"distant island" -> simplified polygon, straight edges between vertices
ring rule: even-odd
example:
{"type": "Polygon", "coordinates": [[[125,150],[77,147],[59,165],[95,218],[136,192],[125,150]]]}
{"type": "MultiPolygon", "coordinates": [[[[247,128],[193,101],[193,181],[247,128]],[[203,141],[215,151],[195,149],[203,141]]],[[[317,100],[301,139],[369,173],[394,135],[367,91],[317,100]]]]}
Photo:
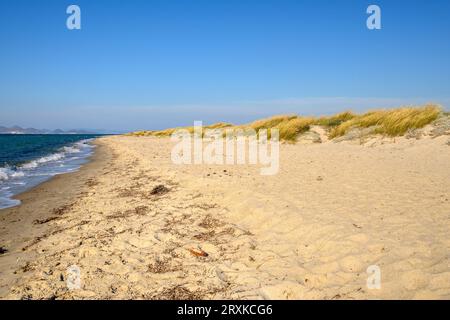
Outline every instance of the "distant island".
{"type": "Polygon", "coordinates": [[[27,128],[23,128],[19,126],[8,127],[0,126],[0,134],[98,134],[107,133],[103,130],[89,130],[81,129],[63,130],[59,129],[51,130],[45,129],[27,128]]]}

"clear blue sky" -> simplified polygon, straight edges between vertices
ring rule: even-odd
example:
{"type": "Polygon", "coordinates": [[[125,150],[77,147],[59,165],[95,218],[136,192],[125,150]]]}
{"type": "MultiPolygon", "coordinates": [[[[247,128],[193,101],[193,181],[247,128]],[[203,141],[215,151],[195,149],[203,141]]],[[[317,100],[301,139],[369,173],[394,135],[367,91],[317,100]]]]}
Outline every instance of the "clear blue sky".
{"type": "Polygon", "coordinates": [[[231,0],[163,0],[159,1],[117,0],[42,0],[38,1],[0,0],[0,125],[18,125],[42,128],[102,128],[112,130],[149,129],[192,124],[192,120],[244,122],[263,116],[288,112],[308,114],[324,114],[349,109],[360,110],[432,101],[443,103],[448,109],[450,101],[450,1],[378,1],[343,0],[339,1],[231,0]],[[371,4],[378,4],[382,11],[382,30],[371,31],[366,28],[366,8],[371,4]],[[69,31],[66,27],[66,7],[74,3],[81,7],[82,30],[69,31]]]}

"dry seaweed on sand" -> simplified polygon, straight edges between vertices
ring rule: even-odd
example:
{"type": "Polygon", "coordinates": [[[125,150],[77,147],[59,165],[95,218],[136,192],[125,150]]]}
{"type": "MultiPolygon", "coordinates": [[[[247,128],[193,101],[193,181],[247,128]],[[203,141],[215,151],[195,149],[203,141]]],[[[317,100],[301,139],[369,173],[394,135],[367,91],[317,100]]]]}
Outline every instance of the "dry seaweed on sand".
{"type": "Polygon", "coordinates": [[[223,226],[224,224],[223,222],[217,219],[212,217],[211,215],[207,215],[199,224],[199,226],[204,228],[206,229],[210,229],[223,226]]]}
{"type": "Polygon", "coordinates": [[[152,299],[157,300],[200,300],[203,296],[197,292],[193,292],[184,287],[183,287],[179,285],[174,287],[165,289],[160,293],[154,296],[152,296],[152,299]]]}
{"type": "Polygon", "coordinates": [[[64,205],[60,207],[56,208],[55,207],[52,211],[52,214],[57,215],[62,215],[66,213],[68,211],[73,208],[74,205],[72,204],[67,204],[69,205],[64,205]]]}
{"type": "Polygon", "coordinates": [[[154,187],[150,193],[152,195],[160,195],[168,193],[171,190],[169,189],[163,185],[158,185],[154,187]]]}
{"type": "Polygon", "coordinates": [[[33,221],[33,224],[37,225],[40,224],[44,224],[50,222],[54,220],[57,220],[61,218],[59,217],[52,216],[54,217],[50,217],[45,219],[37,219],[33,221]]]}
{"type": "Polygon", "coordinates": [[[163,260],[158,260],[148,266],[148,271],[152,273],[159,274],[165,273],[178,271],[182,269],[180,265],[173,265],[171,264],[169,259],[165,259],[163,260]]]}
{"type": "Polygon", "coordinates": [[[96,179],[92,178],[90,179],[88,179],[85,184],[85,185],[89,187],[93,187],[99,185],[99,183],[96,179]]]}

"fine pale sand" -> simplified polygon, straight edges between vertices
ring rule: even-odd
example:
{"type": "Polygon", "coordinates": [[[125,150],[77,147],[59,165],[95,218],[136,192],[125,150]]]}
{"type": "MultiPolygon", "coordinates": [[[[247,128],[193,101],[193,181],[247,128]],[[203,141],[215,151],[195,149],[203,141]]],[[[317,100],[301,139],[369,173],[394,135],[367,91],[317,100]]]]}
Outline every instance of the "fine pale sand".
{"type": "Polygon", "coordinates": [[[410,139],[402,138],[367,141],[361,146],[358,141],[328,142],[317,144],[283,144],[280,148],[280,172],[273,176],[260,176],[258,166],[173,165],[169,156],[173,143],[167,138],[117,136],[98,139],[95,158],[78,172],[57,177],[20,196],[23,205],[0,212],[0,246],[9,250],[0,256],[0,298],[27,299],[99,299],[230,299],[377,299],[450,298],[450,150],[449,135],[434,138],[410,139]],[[81,272],[81,290],[69,290],[66,285],[67,267],[77,265],[81,272]],[[368,289],[366,268],[377,265],[381,272],[381,289],[368,289]]]}

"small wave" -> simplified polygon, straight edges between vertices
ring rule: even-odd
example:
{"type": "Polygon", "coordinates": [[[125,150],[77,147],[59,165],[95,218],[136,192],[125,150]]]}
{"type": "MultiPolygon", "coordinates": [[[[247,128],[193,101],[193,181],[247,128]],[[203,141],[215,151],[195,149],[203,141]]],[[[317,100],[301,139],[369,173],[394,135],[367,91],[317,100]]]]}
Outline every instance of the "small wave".
{"type": "Polygon", "coordinates": [[[26,174],[22,171],[14,171],[11,175],[12,178],[17,178],[26,176],[24,175],[26,174]]]}
{"type": "MultiPolygon", "coordinates": [[[[61,160],[67,156],[67,155],[72,154],[81,153],[84,149],[92,147],[89,145],[90,139],[86,139],[88,140],[83,140],[75,143],[69,146],[65,146],[60,149],[60,152],[45,156],[36,160],[33,160],[20,166],[21,168],[26,169],[33,169],[37,167],[41,164],[47,163],[48,162],[61,160]]],[[[76,157],[72,157],[73,160],[76,157]]]]}
{"type": "Polygon", "coordinates": [[[82,151],[74,146],[66,146],[64,147],[63,148],[64,152],[67,153],[71,154],[74,153],[79,153],[82,151]]]}
{"type": "Polygon", "coordinates": [[[77,148],[81,148],[92,147],[92,145],[88,144],[94,139],[86,139],[84,140],[79,141],[75,143],[74,142],[74,146],[77,148]]]}
{"type": "Polygon", "coordinates": [[[37,167],[38,165],[53,161],[57,161],[62,159],[66,156],[65,155],[64,153],[57,153],[37,159],[24,164],[19,168],[28,169],[32,169],[37,167]]]}
{"type": "Polygon", "coordinates": [[[0,181],[3,180],[8,180],[11,178],[19,178],[24,176],[26,174],[22,171],[19,171],[15,170],[10,167],[0,167],[0,181]]]}
{"type": "Polygon", "coordinates": [[[26,182],[22,181],[17,181],[12,183],[13,185],[17,185],[21,186],[22,185],[26,185],[26,182]]]}
{"type": "Polygon", "coordinates": [[[25,175],[23,171],[17,171],[9,167],[0,167],[0,181],[3,181],[8,180],[11,178],[19,178],[24,176],[25,175]]]}
{"type": "Polygon", "coordinates": [[[8,180],[9,178],[9,174],[8,174],[11,170],[7,168],[0,168],[0,181],[4,180],[8,180]]]}
{"type": "Polygon", "coordinates": [[[26,169],[32,169],[37,167],[38,165],[39,164],[35,161],[30,161],[32,162],[29,162],[21,166],[21,168],[26,169]]]}

